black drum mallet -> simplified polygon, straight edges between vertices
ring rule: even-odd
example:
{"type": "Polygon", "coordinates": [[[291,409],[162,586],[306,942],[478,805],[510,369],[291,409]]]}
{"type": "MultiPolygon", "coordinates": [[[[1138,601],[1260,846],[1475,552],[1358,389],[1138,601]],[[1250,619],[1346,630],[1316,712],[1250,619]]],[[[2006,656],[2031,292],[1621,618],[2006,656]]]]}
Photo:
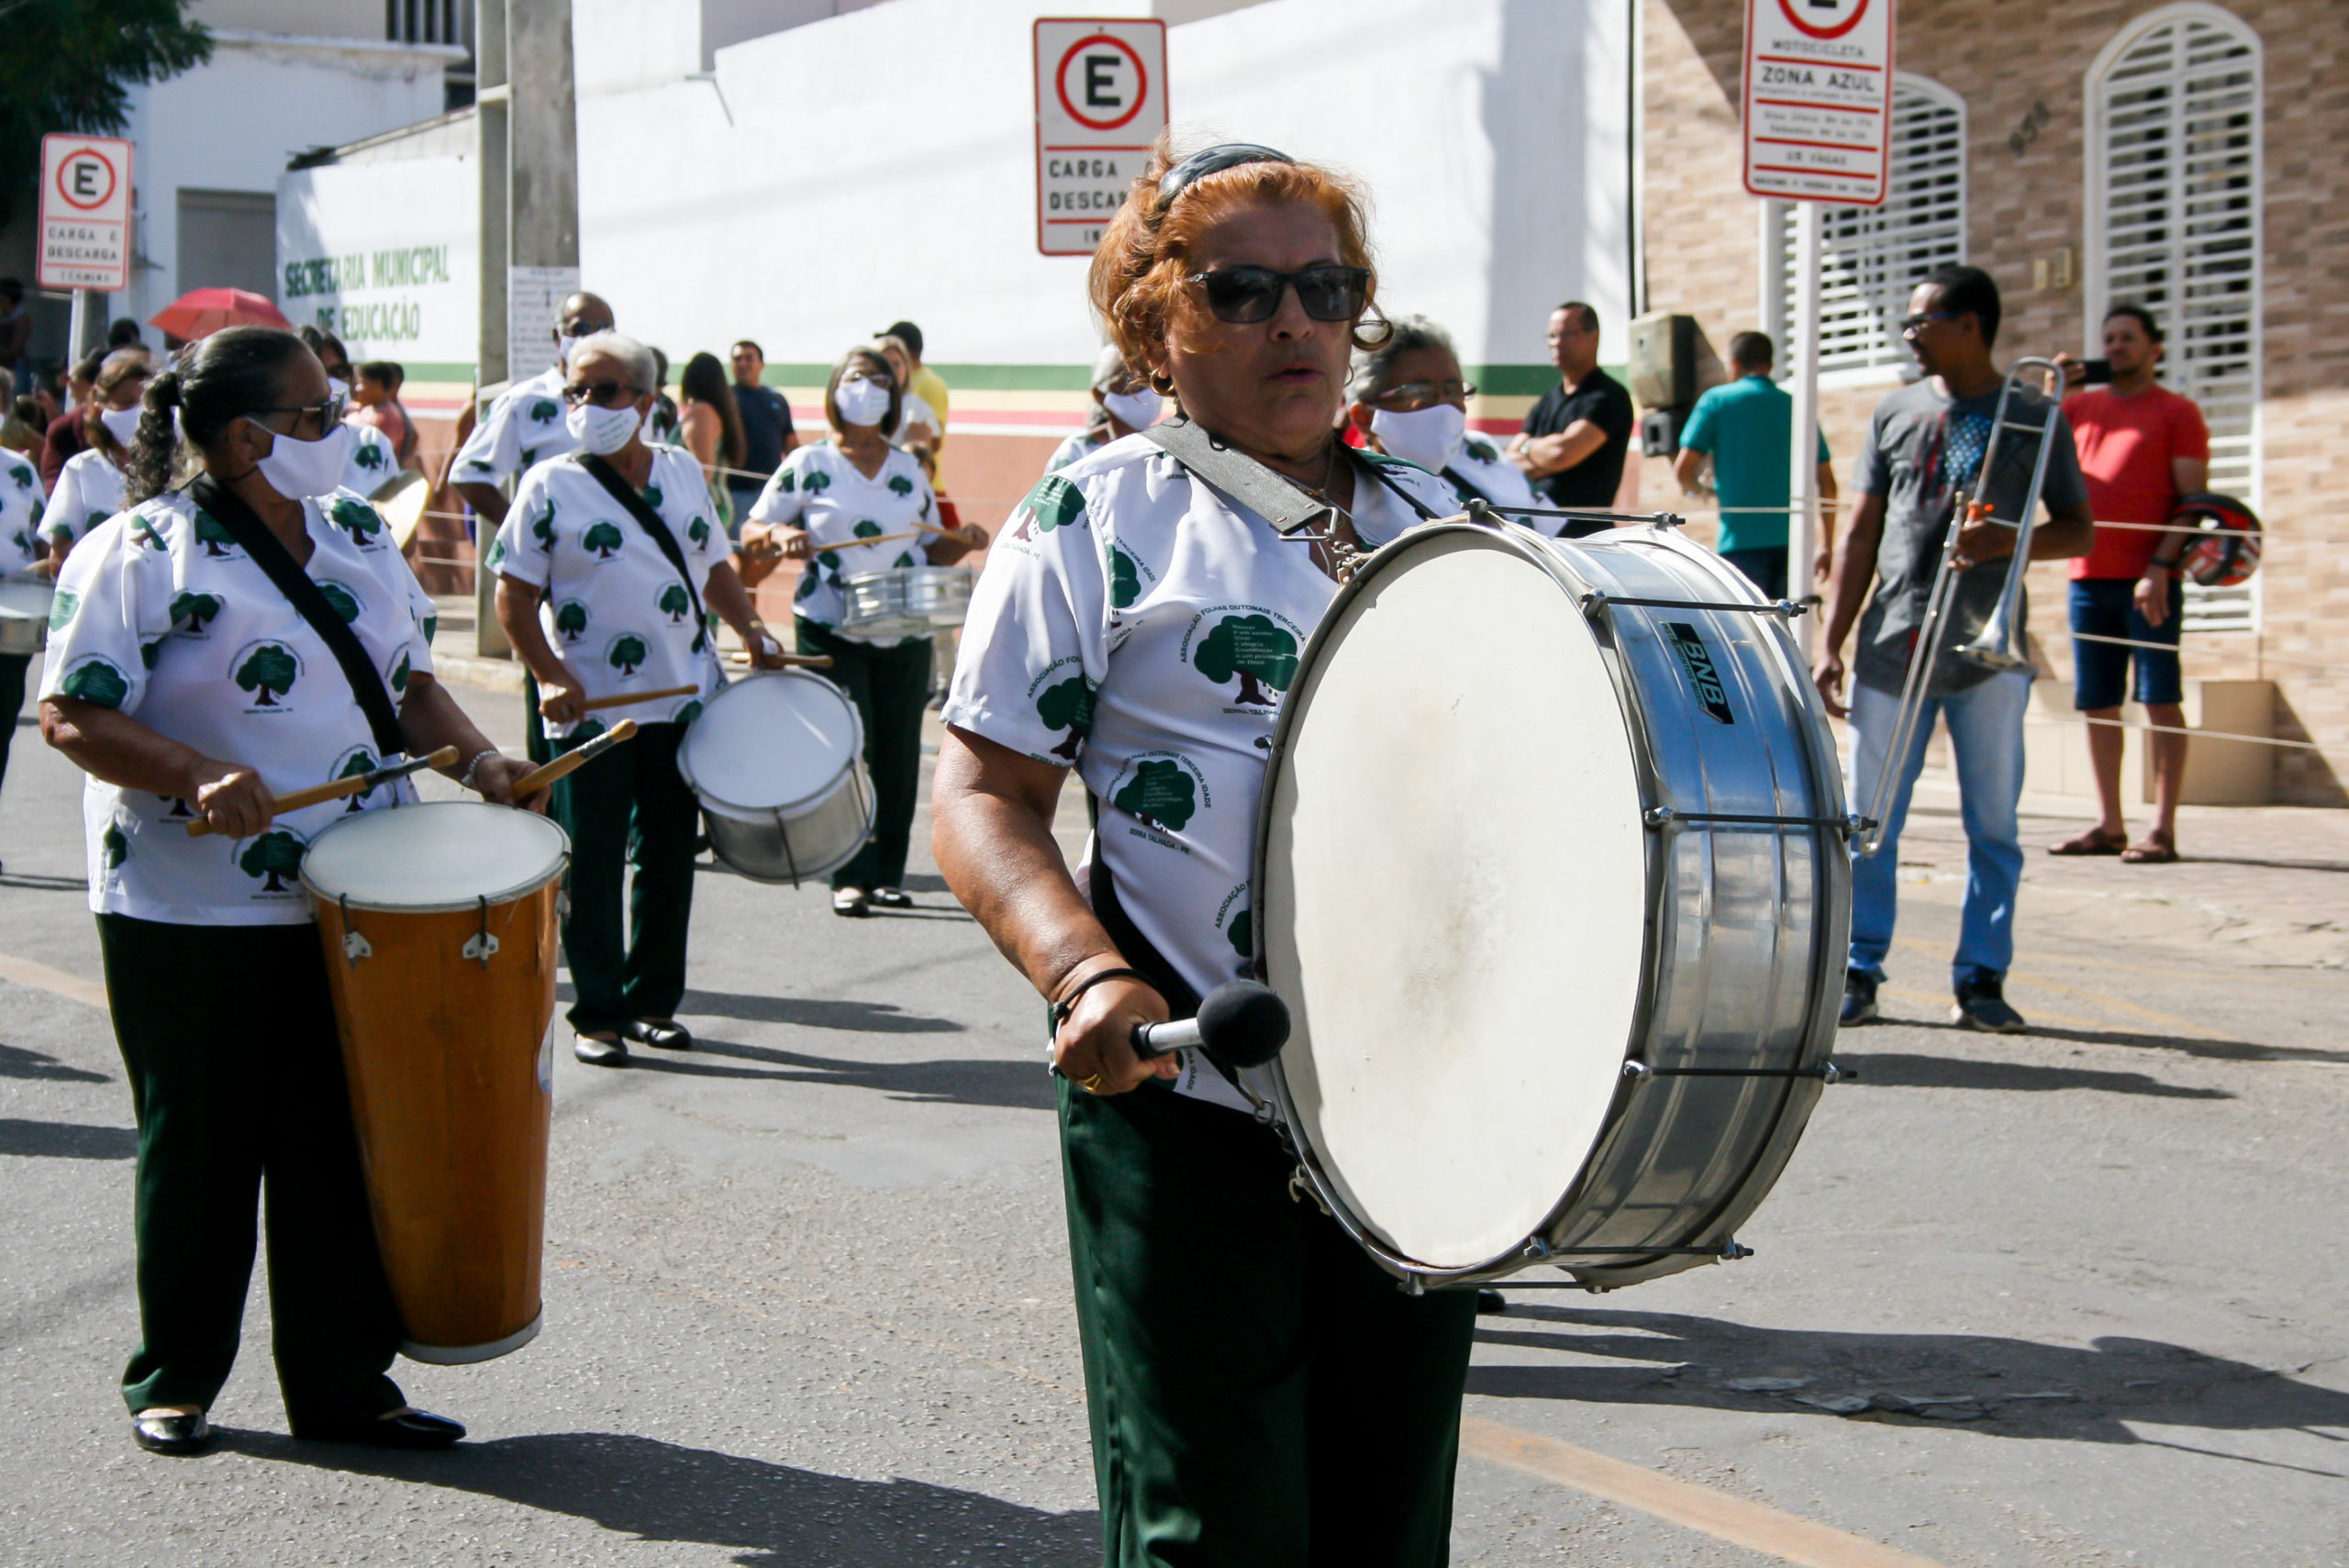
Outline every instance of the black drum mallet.
{"type": "Polygon", "coordinates": [[[1218,986],[1202,1000],[1197,1018],[1163,1023],[1137,1025],[1131,1034],[1131,1045],[1136,1056],[1147,1061],[1184,1048],[1199,1047],[1219,1066],[1232,1070],[1258,1067],[1271,1061],[1283,1048],[1290,1033],[1291,1018],[1285,1002],[1267,986],[1251,980],[1233,980],[1218,986]]]}

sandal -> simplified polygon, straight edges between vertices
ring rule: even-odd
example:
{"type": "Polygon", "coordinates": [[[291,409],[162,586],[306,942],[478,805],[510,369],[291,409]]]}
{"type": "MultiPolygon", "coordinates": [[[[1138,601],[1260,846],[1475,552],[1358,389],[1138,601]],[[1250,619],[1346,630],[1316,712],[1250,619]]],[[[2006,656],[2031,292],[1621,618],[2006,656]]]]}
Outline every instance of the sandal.
{"type": "Polygon", "coordinates": [[[2179,859],[2175,845],[2173,833],[2153,828],[2143,840],[2127,848],[2121,855],[2121,862],[2128,864],[2145,864],[2172,863],[2179,859]]]}
{"type": "Polygon", "coordinates": [[[2127,848],[2126,833],[2109,832],[2099,827],[2093,827],[2072,839],[2049,846],[2047,853],[2058,856],[2092,856],[2122,855],[2127,848]]]}

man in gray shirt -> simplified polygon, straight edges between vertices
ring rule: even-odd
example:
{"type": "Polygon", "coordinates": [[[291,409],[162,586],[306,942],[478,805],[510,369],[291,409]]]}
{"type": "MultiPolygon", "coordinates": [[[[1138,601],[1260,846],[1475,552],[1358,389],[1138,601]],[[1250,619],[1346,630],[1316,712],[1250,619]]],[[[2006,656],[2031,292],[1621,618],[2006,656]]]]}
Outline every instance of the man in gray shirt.
{"type": "MultiPolygon", "coordinates": [[[[1875,415],[1855,482],[1860,499],[1833,572],[1815,679],[1831,712],[1842,717],[1843,644],[1858,621],[1848,786],[1853,810],[1866,810],[1886,766],[1903,684],[1960,494],[1988,505],[1987,516],[1962,527],[1954,568],[1961,573],[1925,684],[1925,705],[1903,758],[1876,854],[1854,858],[1852,932],[1842,1023],[1872,1021],[1895,925],[1898,834],[1936,715],[1948,723],[1969,851],[1969,874],[1953,969],[1954,1022],[1996,1032],[2021,1032],[2025,1022],[2001,994],[2013,950],[2012,916],[2023,861],[2017,817],[2023,770],[2023,720],[2033,671],[1997,672],[1951,652],[1980,631],[2004,586],[2037,449],[2030,432],[2011,429],[1998,447],[1995,473],[1982,472],[2004,376],[1990,356],[2001,313],[1996,284],[1978,268],[1938,267],[1915,288],[1902,330],[1925,378],[1885,399],[1875,415]]],[[[2052,400],[2018,395],[2007,406],[2009,423],[2054,428],[2041,497],[2049,517],[2033,531],[2032,560],[2082,556],[2092,542],[2091,513],[2070,429],[2052,400]]]]}

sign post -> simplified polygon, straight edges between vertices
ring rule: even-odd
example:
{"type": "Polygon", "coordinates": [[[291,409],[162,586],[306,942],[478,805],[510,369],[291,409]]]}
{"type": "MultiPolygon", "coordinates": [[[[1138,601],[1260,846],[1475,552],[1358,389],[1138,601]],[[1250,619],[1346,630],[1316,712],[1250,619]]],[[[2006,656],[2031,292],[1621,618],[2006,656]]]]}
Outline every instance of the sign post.
{"type": "Polygon", "coordinates": [[[1163,20],[1047,17],[1033,24],[1039,251],[1047,256],[1090,256],[1149,159],[1152,147],[1168,122],[1163,20]]]}
{"type": "MultiPolygon", "coordinates": [[[[1887,195],[1892,128],[1894,0],[1747,0],[1742,83],[1743,179],[1752,195],[1792,201],[1796,218],[1795,302],[1788,325],[1790,386],[1794,406],[1790,462],[1789,596],[1807,598],[1820,522],[1816,473],[1821,203],[1878,206],[1887,195]]],[[[1818,631],[1814,616],[1798,622],[1798,637],[1807,657],[1814,652],[1818,631]]]]}
{"type": "Polygon", "coordinates": [[[38,223],[37,285],[45,289],[72,291],[69,361],[78,359],[88,337],[93,292],[117,293],[128,288],[132,143],[117,139],[53,132],[44,137],[38,223]]]}

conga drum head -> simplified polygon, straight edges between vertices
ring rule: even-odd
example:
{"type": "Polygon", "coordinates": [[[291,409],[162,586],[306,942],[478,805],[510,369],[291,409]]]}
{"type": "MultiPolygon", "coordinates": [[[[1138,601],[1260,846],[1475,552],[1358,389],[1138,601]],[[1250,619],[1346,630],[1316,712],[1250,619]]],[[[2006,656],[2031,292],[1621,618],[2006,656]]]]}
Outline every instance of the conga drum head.
{"type": "Polygon", "coordinates": [[[829,681],[796,672],[743,678],[715,696],[687,732],[679,753],[685,775],[710,808],[762,813],[785,811],[828,794],[863,751],[862,722],[850,698],[829,681]]]}
{"type": "Polygon", "coordinates": [[[353,815],[319,834],[310,846],[301,869],[304,884],[315,895],[356,907],[421,912],[474,907],[484,898],[495,905],[519,896],[560,875],[570,847],[562,828],[541,815],[479,803],[450,800],[353,815]]]}

